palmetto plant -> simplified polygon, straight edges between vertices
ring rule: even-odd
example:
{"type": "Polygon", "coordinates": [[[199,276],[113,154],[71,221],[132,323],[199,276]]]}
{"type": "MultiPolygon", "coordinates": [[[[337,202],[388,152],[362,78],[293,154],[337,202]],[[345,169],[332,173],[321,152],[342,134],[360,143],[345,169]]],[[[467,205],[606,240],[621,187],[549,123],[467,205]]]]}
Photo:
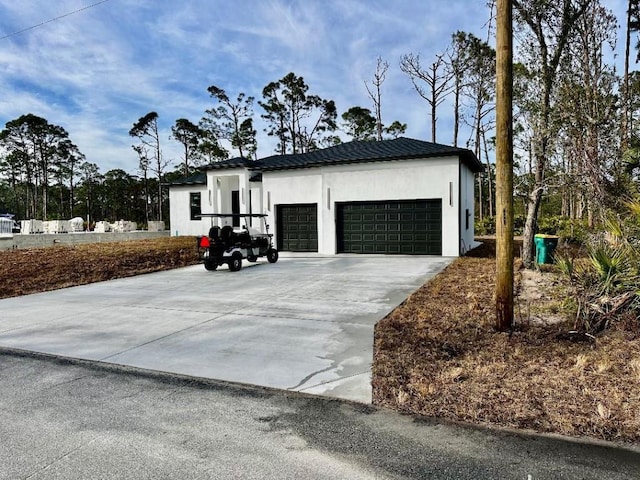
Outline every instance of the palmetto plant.
{"type": "Polygon", "coordinates": [[[634,262],[634,256],[637,261],[636,252],[626,244],[616,245],[605,243],[595,245],[590,245],[588,249],[588,254],[591,268],[594,274],[594,286],[597,294],[609,296],[622,292],[638,286],[638,272],[637,263],[634,262]]]}
{"type": "Polygon", "coordinates": [[[592,334],[604,330],[621,314],[630,314],[640,319],[640,201],[629,201],[627,205],[631,216],[623,220],[610,216],[605,222],[602,234],[591,238],[587,243],[588,256],[586,261],[580,262],[564,257],[557,258],[557,264],[560,270],[569,277],[574,289],[575,298],[578,306],[575,326],[576,330],[592,334]]]}

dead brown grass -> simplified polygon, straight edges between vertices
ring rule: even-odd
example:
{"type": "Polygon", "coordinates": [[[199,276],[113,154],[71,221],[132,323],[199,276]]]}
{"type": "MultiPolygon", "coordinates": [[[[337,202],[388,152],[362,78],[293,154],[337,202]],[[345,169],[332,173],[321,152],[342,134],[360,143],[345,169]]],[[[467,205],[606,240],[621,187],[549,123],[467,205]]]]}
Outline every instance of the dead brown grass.
{"type": "Polygon", "coordinates": [[[31,249],[0,251],[0,298],[6,298],[129,276],[191,265],[198,262],[195,237],[169,237],[157,239],[88,244],[31,249]]]}
{"type": "MultiPolygon", "coordinates": [[[[619,326],[598,337],[595,342],[570,342],[565,334],[572,326],[571,318],[557,322],[558,307],[552,309],[557,319],[553,322],[530,321],[531,317],[521,315],[513,332],[509,334],[494,332],[495,319],[493,295],[495,274],[495,253],[492,244],[485,244],[468,256],[456,260],[443,272],[412,295],[376,327],[373,373],[373,402],[405,412],[460,421],[625,442],[638,442],[640,438],[640,332],[619,326]]],[[[560,284],[555,284],[542,294],[546,300],[560,304],[557,296],[567,292],[560,284]]],[[[544,307],[539,305],[533,316],[544,317],[544,307]]]]}

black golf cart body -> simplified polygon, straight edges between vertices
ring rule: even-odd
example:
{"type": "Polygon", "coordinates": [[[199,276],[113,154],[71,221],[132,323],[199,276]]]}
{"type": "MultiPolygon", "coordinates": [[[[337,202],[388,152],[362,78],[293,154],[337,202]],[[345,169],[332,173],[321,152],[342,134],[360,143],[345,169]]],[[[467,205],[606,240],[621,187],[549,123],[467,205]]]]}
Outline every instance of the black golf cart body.
{"type": "Polygon", "coordinates": [[[216,270],[219,265],[227,264],[232,272],[242,269],[242,261],[256,262],[259,257],[266,257],[269,263],[275,263],[278,259],[278,252],[273,246],[273,234],[269,234],[269,226],[266,222],[267,215],[263,214],[202,214],[201,217],[224,218],[231,218],[244,220],[244,225],[236,229],[228,224],[222,227],[214,226],[210,228],[208,236],[198,237],[198,248],[206,270],[216,270]],[[252,218],[261,219],[265,234],[251,227],[252,218]]]}

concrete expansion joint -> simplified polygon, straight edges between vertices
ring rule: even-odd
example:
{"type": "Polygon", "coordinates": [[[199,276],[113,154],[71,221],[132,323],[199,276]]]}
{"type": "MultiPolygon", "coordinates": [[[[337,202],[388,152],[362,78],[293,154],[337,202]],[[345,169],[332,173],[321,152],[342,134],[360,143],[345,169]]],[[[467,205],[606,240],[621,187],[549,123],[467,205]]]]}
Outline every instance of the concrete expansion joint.
{"type": "Polygon", "coordinates": [[[297,316],[291,316],[279,314],[275,315],[269,314],[262,314],[242,313],[230,312],[224,315],[232,314],[245,316],[254,318],[275,319],[279,319],[294,320],[304,322],[319,322],[329,324],[334,324],[348,326],[348,325],[359,326],[370,326],[369,323],[343,321],[339,319],[335,320],[320,319],[306,318],[301,318],[297,316]]]}
{"type": "MultiPolygon", "coordinates": [[[[329,385],[333,383],[340,382],[344,382],[344,380],[355,377],[365,374],[369,374],[371,370],[367,369],[360,372],[357,372],[353,374],[341,377],[337,379],[325,381],[323,382],[299,389],[298,391],[303,392],[321,385],[329,385]]],[[[310,376],[312,376],[334,368],[333,366],[315,373],[310,376]]],[[[304,381],[298,385],[305,383],[304,381]]],[[[297,387],[292,387],[295,388],[297,387]]]]}
{"type": "Polygon", "coordinates": [[[77,381],[82,380],[88,378],[97,378],[101,376],[102,375],[96,374],[88,374],[90,375],[85,375],[77,377],[61,382],[56,383],[45,388],[49,390],[65,385],[77,382],[77,381]]]}
{"type": "Polygon", "coordinates": [[[145,310],[165,311],[174,312],[183,312],[196,313],[213,314],[222,316],[227,314],[231,312],[213,312],[209,310],[205,310],[185,308],[166,307],[162,307],[146,305],[129,305],[126,307],[131,308],[145,310]]]}
{"type": "Polygon", "coordinates": [[[95,442],[98,438],[94,438],[66,452],[45,465],[35,470],[25,477],[23,478],[26,480],[39,476],[43,472],[44,472],[54,465],[59,463],[63,461],[77,452],[90,445],[95,442]]]}
{"type": "Polygon", "coordinates": [[[220,316],[206,320],[184,328],[159,337],[153,339],[112,354],[105,357],[99,359],[99,361],[107,361],[108,359],[116,357],[124,353],[135,350],[139,348],[159,341],[176,335],[197,327],[201,326],[217,319],[225,315],[220,315],[220,316]]]}

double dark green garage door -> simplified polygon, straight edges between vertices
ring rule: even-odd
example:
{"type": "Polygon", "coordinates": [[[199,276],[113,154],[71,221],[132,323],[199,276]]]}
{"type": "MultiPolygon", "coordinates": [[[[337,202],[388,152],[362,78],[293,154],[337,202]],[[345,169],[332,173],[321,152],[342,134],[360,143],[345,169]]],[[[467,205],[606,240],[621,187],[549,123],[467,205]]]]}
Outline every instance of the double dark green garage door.
{"type": "MultiPolygon", "coordinates": [[[[439,199],[432,200],[347,202],[335,204],[337,253],[419,254],[442,255],[442,205],[439,199]]],[[[293,204],[277,206],[277,223],[278,249],[285,251],[318,251],[318,213],[317,204],[293,204]]]]}
{"type": "Polygon", "coordinates": [[[338,203],[336,207],[337,235],[337,249],[339,253],[417,254],[442,255],[442,210],[441,199],[436,200],[382,201],[338,203]]]}

